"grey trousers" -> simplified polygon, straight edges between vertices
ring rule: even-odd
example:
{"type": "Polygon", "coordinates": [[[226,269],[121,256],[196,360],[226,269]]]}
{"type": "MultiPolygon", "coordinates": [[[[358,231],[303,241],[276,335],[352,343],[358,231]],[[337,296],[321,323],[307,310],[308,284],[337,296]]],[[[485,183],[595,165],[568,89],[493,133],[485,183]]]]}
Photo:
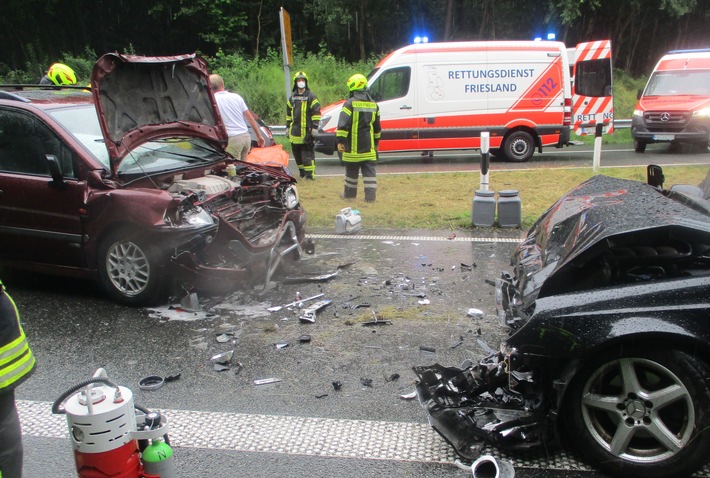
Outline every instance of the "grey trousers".
{"type": "Polygon", "coordinates": [[[358,178],[360,171],[362,172],[365,195],[365,201],[371,202],[375,201],[376,197],[377,184],[376,177],[375,161],[362,161],[360,162],[345,162],[344,198],[353,198],[357,197],[357,192],[358,178]]]}
{"type": "Polygon", "coordinates": [[[2,478],[21,478],[23,457],[22,438],[20,422],[15,403],[15,397],[14,390],[7,392],[0,392],[0,470],[2,478]]]}

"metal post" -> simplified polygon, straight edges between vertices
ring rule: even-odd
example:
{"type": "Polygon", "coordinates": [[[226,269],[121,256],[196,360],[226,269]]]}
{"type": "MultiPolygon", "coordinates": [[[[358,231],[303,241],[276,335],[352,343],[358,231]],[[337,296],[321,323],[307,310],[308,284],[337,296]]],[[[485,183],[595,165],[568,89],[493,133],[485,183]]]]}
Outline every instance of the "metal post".
{"type": "Polygon", "coordinates": [[[596,123],[595,136],[594,146],[593,161],[593,172],[598,173],[600,166],[600,160],[602,145],[602,139],[603,123],[596,123]]]}
{"type": "Polygon", "coordinates": [[[480,190],[489,190],[489,166],[490,162],[489,153],[489,146],[490,136],[489,132],[481,132],[481,165],[480,190]]]}

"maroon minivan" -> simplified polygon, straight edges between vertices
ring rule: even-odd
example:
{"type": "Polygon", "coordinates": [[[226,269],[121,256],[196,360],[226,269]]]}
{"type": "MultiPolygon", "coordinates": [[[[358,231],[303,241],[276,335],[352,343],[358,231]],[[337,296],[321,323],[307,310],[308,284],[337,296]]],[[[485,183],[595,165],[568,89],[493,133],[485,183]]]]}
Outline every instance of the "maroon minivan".
{"type": "Polygon", "coordinates": [[[147,57],[107,54],[97,61],[91,79],[91,91],[77,87],[48,88],[24,87],[0,88],[0,263],[12,267],[99,280],[113,300],[139,306],[164,300],[169,286],[181,285],[186,289],[228,290],[267,283],[284,258],[298,259],[305,236],[306,214],[300,204],[295,180],[287,169],[242,163],[225,152],[227,136],[209,85],[207,63],[195,54],[169,57],[147,57]]]}

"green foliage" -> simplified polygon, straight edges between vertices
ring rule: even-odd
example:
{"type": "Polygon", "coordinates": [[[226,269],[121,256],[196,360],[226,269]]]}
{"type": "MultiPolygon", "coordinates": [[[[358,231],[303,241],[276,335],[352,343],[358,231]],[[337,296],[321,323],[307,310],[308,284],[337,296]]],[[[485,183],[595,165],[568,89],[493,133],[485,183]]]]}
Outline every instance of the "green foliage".
{"type": "MultiPolygon", "coordinates": [[[[264,58],[251,59],[239,54],[227,54],[220,50],[213,58],[208,59],[212,71],[224,77],[226,89],[239,93],[245,100],[250,109],[257,113],[268,124],[284,124],[286,109],[286,81],[284,77],[283,61],[280,51],[269,49],[264,58]]],[[[368,74],[376,60],[366,63],[349,63],[338,59],[327,53],[303,55],[294,51],[294,64],[290,69],[290,75],[299,70],[305,71],[309,78],[309,88],[318,96],[321,107],[347,97],[346,81],[348,77],[357,72],[368,74]]],[[[292,78],[287,84],[292,85],[292,78]]]]}

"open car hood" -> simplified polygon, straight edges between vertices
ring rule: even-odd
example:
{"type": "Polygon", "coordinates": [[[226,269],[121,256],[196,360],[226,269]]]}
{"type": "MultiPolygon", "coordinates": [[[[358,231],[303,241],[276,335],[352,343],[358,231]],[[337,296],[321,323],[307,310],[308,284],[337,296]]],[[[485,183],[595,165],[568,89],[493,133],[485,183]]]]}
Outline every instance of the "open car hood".
{"type": "Polygon", "coordinates": [[[532,298],[546,280],[565,265],[596,244],[613,237],[643,230],[683,228],[710,233],[710,215],[690,206],[692,200],[683,203],[683,195],[675,195],[676,199],[671,199],[663,191],[644,183],[598,175],[584,182],[563,196],[542,215],[530,229],[527,238],[518,246],[511,261],[520,269],[515,273],[520,281],[519,289],[532,298]]]}
{"type": "Polygon", "coordinates": [[[161,138],[181,136],[198,137],[222,145],[226,144],[227,136],[213,95],[209,87],[207,63],[195,54],[163,57],[148,57],[110,53],[101,57],[94,66],[91,80],[92,90],[102,131],[111,161],[112,174],[115,174],[122,159],[134,148],[148,141],[161,138]]]}

